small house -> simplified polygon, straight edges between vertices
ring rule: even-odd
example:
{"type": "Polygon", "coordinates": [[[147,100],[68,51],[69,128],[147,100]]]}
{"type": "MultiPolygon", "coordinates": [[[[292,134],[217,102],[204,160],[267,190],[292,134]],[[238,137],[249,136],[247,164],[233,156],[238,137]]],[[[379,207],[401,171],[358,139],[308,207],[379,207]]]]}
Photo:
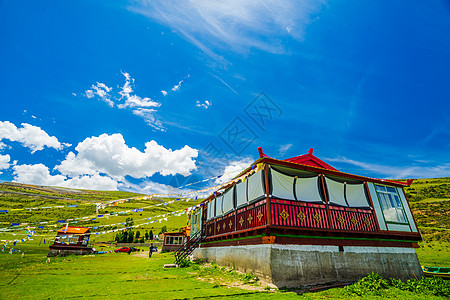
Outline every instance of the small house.
{"type": "Polygon", "coordinates": [[[94,253],[94,249],[89,247],[88,246],[89,238],[90,234],[89,232],[89,228],[83,227],[78,227],[68,226],[58,230],[54,243],[49,247],[50,249],[47,257],[60,256],[65,256],[73,254],[76,255],[84,255],[94,253]]]}
{"type": "Polygon", "coordinates": [[[181,232],[168,232],[164,233],[164,238],[163,242],[162,251],[175,251],[179,249],[189,238],[190,232],[190,228],[188,227],[184,227],[181,232]]]}

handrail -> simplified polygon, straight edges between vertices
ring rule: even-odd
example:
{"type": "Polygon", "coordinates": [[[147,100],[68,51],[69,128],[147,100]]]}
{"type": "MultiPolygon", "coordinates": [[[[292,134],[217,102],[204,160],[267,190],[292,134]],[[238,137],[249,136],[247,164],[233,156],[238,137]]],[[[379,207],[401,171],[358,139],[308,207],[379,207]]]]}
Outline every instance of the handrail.
{"type": "Polygon", "coordinates": [[[201,231],[198,231],[198,232],[191,236],[190,236],[189,240],[187,240],[176,250],[174,254],[176,262],[176,264],[178,264],[184,259],[192,253],[200,244],[202,240],[201,231]]]}

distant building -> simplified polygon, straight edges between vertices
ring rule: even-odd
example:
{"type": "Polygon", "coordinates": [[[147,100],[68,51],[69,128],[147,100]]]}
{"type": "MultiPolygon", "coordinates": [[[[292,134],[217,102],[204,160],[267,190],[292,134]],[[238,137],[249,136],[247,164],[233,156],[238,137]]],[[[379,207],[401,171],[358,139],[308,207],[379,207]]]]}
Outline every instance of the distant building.
{"type": "Polygon", "coordinates": [[[94,249],[89,247],[88,248],[89,236],[89,228],[83,227],[76,227],[69,226],[59,229],[53,245],[49,246],[49,250],[48,257],[59,256],[65,256],[73,254],[76,255],[84,255],[94,253],[94,249]]]}
{"type": "MultiPolygon", "coordinates": [[[[175,251],[179,249],[184,243],[185,241],[189,239],[190,232],[190,228],[188,227],[184,227],[181,232],[175,232],[167,233],[169,232],[164,233],[163,238],[164,236],[163,242],[162,251],[175,251]]],[[[162,236],[162,234],[159,235],[162,236]]]]}

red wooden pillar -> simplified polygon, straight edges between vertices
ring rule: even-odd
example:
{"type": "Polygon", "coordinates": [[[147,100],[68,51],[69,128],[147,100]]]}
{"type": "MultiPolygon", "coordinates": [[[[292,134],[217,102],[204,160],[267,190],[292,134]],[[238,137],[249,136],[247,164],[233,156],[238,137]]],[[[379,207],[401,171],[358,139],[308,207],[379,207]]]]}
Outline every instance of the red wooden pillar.
{"type": "Polygon", "coordinates": [[[265,164],[264,169],[265,182],[266,198],[266,211],[267,221],[267,225],[269,228],[272,224],[271,219],[271,203],[269,195],[270,191],[269,182],[269,178],[268,171],[269,165],[267,164],[265,164]]]}
{"type": "Polygon", "coordinates": [[[325,187],[325,181],[324,176],[323,174],[319,174],[320,179],[324,197],[325,199],[326,204],[326,208],[328,219],[328,225],[330,229],[333,229],[331,219],[331,214],[329,208],[329,202],[327,196],[327,191],[325,187]]]}

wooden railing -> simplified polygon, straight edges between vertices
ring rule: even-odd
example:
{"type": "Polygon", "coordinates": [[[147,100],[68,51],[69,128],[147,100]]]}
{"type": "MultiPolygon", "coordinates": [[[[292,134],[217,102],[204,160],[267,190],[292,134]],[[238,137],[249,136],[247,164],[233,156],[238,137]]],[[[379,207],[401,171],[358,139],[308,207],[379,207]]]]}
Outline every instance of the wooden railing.
{"type": "Polygon", "coordinates": [[[220,218],[210,221],[206,223],[206,237],[221,235],[234,232],[238,232],[249,229],[260,227],[267,225],[266,206],[266,200],[263,200],[228,214],[220,218]]]}
{"type": "Polygon", "coordinates": [[[322,204],[314,204],[295,201],[279,200],[272,200],[271,206],[272,210],[272,225],[277,226],[312,228],[328,228],[328,218],[326,206],[322,204]]]}
{"type": "Polygon", "coordinates": [[[331,224],[333,229],[341,230],[356,231],[363,231],[376,232],[377,228],[375,219],[373,211],[364,209],[357,209],[336,207],[330,206],[331,224]]]}
{"type": "MultiPolygon", "coordinates": [[[[366,209],[346,208],[322,204],[309,203],[298,201],[271,199],[271,226],[276,227],[280,227],[322,229],[327,229],[331,231],[340,231],[377,232],[378,230],[374,214],[372,210],[366,209]]],[[[211,237],[240,232],[260,228],[267,226],[267,207],[266,200],[263,200],[228,214],[220,218],[206,222],[206,237],[211,237]]]]}

